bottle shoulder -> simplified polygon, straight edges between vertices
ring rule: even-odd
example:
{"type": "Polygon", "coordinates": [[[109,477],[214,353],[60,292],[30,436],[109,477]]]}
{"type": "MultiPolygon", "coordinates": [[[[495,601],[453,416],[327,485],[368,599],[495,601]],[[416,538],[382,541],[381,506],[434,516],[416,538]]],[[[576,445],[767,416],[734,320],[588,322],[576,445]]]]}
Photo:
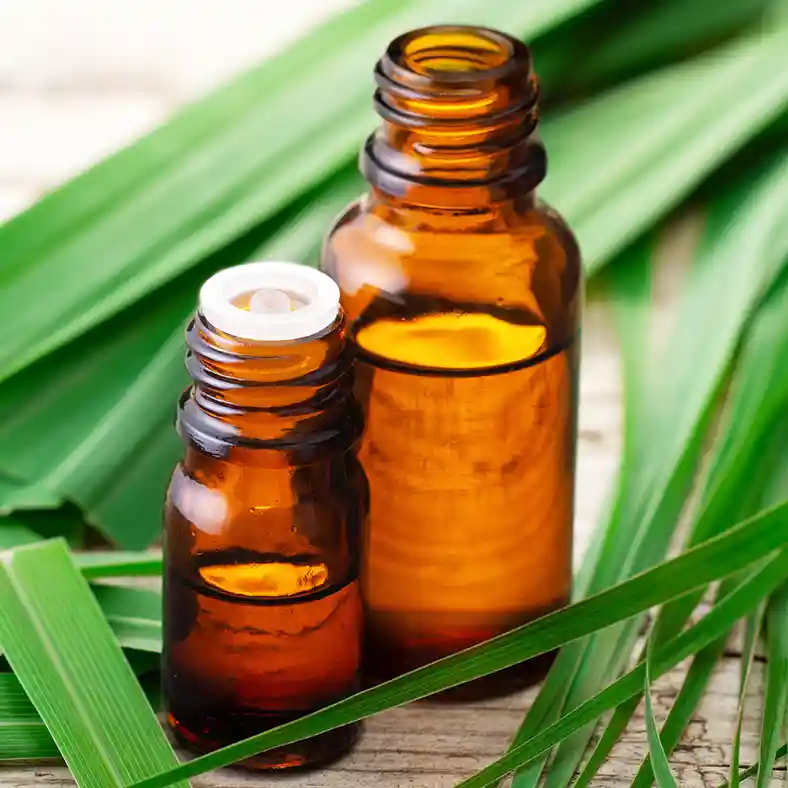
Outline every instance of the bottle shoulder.
{"type": "Polygon", "coordinates": [[[582,267],[578,244],[568,224],[554,208],[541,201],[532,200],[475,213],[428,212],[395,207],[363,197],[351,204],[336,222],[325,240],[321,266],[339,284],[344,308],[353,321],[375,300],[386,299],[391,310],[410,298],[429,299],[460,309],[469,304],[493,304],[504,309],[510,306],[550,318],[548,322],[576,323],[577,303],[582,294],[582,267]]]}
{"type": "Polygon", "coordinates": [[[466,259],[477,262],[476,252],[497,247],[499,251],[508,253],[497,259],[491,258],[485,261],[488,266],[507,266],[519,254],[530,260],[543,257],[547,247],[564,249],[568,264],[577,267],[581,265],[579,245],[565,218],[552,206],[542,200],[481,212],[461,212],[455,213],[393,208],[381,202],[373,202],[364,196],[351,203],[335,222],[325,238],[321,266],[331,273],[331,267],[338,259],[362,263],[367,254],[382,260],[397,256],[404,259],[408,256],[446,258],[459,263],[466,259]]]}

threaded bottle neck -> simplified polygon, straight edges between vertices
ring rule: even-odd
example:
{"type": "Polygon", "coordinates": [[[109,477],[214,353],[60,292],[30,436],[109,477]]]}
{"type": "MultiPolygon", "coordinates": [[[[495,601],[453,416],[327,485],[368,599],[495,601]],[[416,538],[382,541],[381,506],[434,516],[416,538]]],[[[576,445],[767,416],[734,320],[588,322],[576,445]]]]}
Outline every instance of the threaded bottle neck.
{"type": "Polygon", "coordinates": [[[183,437],[211,455],[224,456],[231,450],[245,449],[285,451],[297,455],[306,463],[325,451],[345,450],[356,440],[362,426],[353,395],[352,350],[345,338],[346,326],[342,315],[323,335],[308,341],[287,343],[240,343],[216,331],[199,311],[187,330],[187,370],[195,383],[180,401],[179,428],[183,437]]]}
{"type": "Polygon", "coordinates": [[[338,304],[338,290],[326,275],[289,263],[253,263],[219,272],[202,287],[198,312],[188,327],[186,367],[195,384],[181,397],[178,424],[183,439],[212,456],[244,453],[243,462],[268,464],[261,449],[287,453],[287,463],[309,462],[319,455],[348,449],[361,433],[361,415],[353,394],[353,350],[346,340],[346,319],[338,304]]]}
{"type": "Polygon", "coordinates": [[[384,121],[381,128],[368,139],[361,156],[361,171],[376,191],[430,208],[472,209],[531,193],[546,175],[546,158],[543,146],[533,137],[538,118],[538,87],[529,50],[521,41],[490,29],[455,26],[438,26],[413,31],[394,40],[376,66],[375,108],[384,121]]]}

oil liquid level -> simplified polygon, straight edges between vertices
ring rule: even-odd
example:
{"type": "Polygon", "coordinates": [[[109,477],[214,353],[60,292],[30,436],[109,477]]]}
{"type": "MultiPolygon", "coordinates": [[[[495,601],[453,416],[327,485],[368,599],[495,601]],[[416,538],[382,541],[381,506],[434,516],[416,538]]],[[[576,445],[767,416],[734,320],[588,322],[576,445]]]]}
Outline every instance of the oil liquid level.
{"type": "MultiPolygon", "coordinates": [[[[199,557],[199,564],[183,574],[171,567],[166,578],[166,634],[168,674],[164,678],[171,728],[184,745],[200,751],[208,751],[287,722],[357,691],[359,684],[361,621],[360,596],[357,577],[333,585],[328,567],[313,556],[252,555],[247,551],[231,550],[199,557]]],[[[245,765],[260,768],[284,768],[316,764],[332,759],[350,746],[357,735],[354,725],[257,756],[245,765]]]]}
{"type": "Polygon", "coordinates": [[[550,349],[545,328],[532,322],[511,323],[490,314],[452,312],[361,323],[355,338],[360,353],[359,392],[367,420],[360,458],[369,480],[371,500],[368,546],[362,571],[370,672],[386,678],[495,636],[565,603],[570,594],[574,469],[576,361],[573,343],[550,349]]]}

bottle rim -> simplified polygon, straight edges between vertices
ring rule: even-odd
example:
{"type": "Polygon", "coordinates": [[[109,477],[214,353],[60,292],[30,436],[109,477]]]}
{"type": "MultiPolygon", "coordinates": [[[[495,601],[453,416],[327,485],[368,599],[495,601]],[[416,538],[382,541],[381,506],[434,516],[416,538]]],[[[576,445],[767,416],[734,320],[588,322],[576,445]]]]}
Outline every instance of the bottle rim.
{"type": "Polygon", "coordinates": [[[221,270],[209,278],[200,289],[199,310],[207,322],[217,330],[241,340],[267,342],[302,340],[320,333],[332,325],[336,320],[340,310],[340,292],[336,283],[327,275],[317,270],[297,263],[285,261],[256,261],[221,270]],[[235,304],[237,299],[264,289],[278,290],[299,301],[299,307],[287,312],[257,312],[235,304]]]}

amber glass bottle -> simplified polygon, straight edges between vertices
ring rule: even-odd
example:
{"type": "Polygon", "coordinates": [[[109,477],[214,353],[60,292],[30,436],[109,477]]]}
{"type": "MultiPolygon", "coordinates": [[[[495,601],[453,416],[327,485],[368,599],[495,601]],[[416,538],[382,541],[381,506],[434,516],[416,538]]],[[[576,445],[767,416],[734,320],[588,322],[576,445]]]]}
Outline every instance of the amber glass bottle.
{"type": "MultiPolygon", "coordinates": [[[[369,670],[379,676],[393,675],[479,642],[565,604],[570,594],[579,325],[583,275],[576,241],[559,215],[536,198],[535,190],[546,174],[545,149],[535,137],[538,89],[528,50],[521,42],[490,29],[435,27],[407,33],[392,43],[376,67],[375,106],[384,123],[363,148],[360,167],[372,190],[339,219],[324,244],[323,268],[339,285],[358,354],[356,389],[365,411],[366,429],[359,456],[370,483],[371,504],[369,541],[362,568],[369,670]]],[[[533,671],[533,664],[505,677],[519,681],[533,671]]],[[[497,682],[487,682],[475,689],[494,691],[497,682]]]]}
{"type": "MultiPolygon", "coordinates": [[[[178,427],[186,446],[185,458],[174,471],[166,505],[163,676],[169,724],[180,742],[205,752],[260,732],[342,698],[359,688],[362,610],[358,577],[361,527],[366,516],[368,489],[354,450],[362,425],[361,411],[352,393],[352,356],[336,285],[322,273],[291,264],[259,263],[228,269],[209,279],[201,291],[200,307],[187,332],[187,367],[195,383],[179,402],[178,427]]],[[[258,768],[284,768],[328,761],[352,744],[357,730],[352,725],[302,743],[258,755],[246,765],[258,768]]]]}

